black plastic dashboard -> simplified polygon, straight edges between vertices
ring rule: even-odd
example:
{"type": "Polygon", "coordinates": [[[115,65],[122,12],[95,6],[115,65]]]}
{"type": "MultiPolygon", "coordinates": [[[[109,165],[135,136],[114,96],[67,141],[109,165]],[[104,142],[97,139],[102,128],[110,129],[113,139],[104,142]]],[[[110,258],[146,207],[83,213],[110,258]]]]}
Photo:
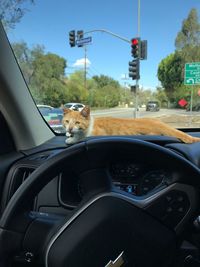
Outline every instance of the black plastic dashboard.
{"type": "MultiPolygon", "coordinates": [[[[170,184],[176,174],[175,170],[168,169],[164,169],[156,162],[153,164],[145,164],[141,162],[136,157],[129,161],[121,159],[118,161],[111,162],[108,167],[111,178],[114,186],[129,193],[139,196],[145,195],[159,187],[170,184]]],[[[79,178],[75,170],[64,167],[62,173],[58,173],[56,177],[47,185],[43,189],[31,204],[33,210],[43,212],[50,212],[62,214],[68,213],[71,209],[75,208],[82,198],[83,193],[79,178]]],[[[32,151],[23,151],[24,157],[15,162],[8,172],[3,193],[1,211],[3,211],[9,200],[20,185],[39,166],[45,162],[49,158],[67,148],[64,144],[64,137],[59,137],[58,139],[54,139],[48,144],[32,151]]],[[[176,152],[200,167],[200,143],[197,143],[189,145],[183,144],[172,138],[162,137],[141,136],[137,139],[140,139],[158,144],[176,152]]]]}

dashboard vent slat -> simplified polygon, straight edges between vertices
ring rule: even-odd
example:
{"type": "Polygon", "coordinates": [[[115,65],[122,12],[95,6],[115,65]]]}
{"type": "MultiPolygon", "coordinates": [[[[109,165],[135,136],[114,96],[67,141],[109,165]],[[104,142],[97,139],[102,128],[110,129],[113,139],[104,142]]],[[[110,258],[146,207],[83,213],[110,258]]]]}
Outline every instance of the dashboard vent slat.
{"type": "Polygon", "coordinates": [[[12,179],[10,181],[9,190],[7,198],[7,202],[8,202],[16,191],[20,186],[30,175],[30,174],[35,170],[30,168],[24,167],[18,167],[13,173],[12,179]]]}

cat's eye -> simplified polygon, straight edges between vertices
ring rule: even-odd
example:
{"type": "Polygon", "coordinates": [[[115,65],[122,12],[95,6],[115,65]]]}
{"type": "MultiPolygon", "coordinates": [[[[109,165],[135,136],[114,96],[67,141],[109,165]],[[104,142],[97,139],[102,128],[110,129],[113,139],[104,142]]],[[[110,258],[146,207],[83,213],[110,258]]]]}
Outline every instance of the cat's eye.
{"type": "Polygon", "coordinates": [[[65,120],[66,123],[69,123],[69,120],[65,120]]]}
{"type": "Polygon", "coordinates": [[[76,121],[75,124],[78,125],[81,123],[78,121],[76,121]]]}

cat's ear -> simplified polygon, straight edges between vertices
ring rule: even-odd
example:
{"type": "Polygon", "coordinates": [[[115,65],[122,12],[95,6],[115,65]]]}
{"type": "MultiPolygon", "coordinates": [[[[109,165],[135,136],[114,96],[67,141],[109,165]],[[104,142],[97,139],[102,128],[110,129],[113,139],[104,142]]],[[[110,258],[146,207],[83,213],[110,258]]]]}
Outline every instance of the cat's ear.
{"type": "Polygon", "coordinates": [[[66,114],[71,112],[72,111],[68,108],[63,108],[63,113],[66,114]]]}
{"type": "Polygon", "coordinates": [[[83,117],[88,118],[90,115],[90,107],[89,106],[85,106],[80,113],[83,117]]]}

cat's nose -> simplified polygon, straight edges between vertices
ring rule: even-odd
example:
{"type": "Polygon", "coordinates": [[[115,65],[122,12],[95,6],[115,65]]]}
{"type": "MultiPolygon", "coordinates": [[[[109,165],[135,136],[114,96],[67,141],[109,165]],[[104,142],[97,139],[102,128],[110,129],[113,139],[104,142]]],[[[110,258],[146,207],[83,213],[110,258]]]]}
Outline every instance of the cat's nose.
{"type": "Polygon", "coordinates": [[[69,127],[68,129],[69,133],[71,133],[73,129],[73,127],[69,127]]]}

